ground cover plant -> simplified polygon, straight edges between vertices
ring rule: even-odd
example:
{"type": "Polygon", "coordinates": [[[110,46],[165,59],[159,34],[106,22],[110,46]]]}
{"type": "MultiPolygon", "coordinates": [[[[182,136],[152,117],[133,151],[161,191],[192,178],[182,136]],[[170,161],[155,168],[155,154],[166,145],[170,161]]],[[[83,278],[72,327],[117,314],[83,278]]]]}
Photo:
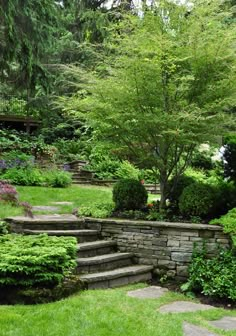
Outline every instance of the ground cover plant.
{"type": "Polygon", "coordinates": [[[8,234],[0,236],[0,253],[1,257],[0,266],[0,286],[4,291],[4,287],[9,286],[31,287],[36,286],[45,286],[47,287],[54,286],[62,282],[65,277],[70,274],[76,265],[75,261],[76,253],[76,239],[71,237],[50,237],[46,235],[30,236],[25,236],[17,234],[8,234]]]}
{"type": "Polygon", "coordinates": [[[226,332],[217,330],[208,324],[207,320],[212,320],[223,317],[225,315],[232,316],[236,316],[236,311],[226,311],[223,309],[213,309],[208,311],[204,311],[191,313],[171,314],[160,314],[157,309],[162,305],[178,300],[186,300],[186,297],[180,294],[170,292],[160,299],[148,300],[141,300],[126,296],[127,291],[134,289],[145,287],[147,285],[141,284],[116,289],[85,291],[59,302],[43,305],[29,306],[0,306],[0,328],[2,335],[7,336],[13,335],[18,336],[32,336],[36,335],[53,336],[75,336],[79,335],[90,336],[121,336],[119,335],[134,336],[140,335],[147,336],[183,336],[182,325],[184,321],[200,326],[207,327],[210,331],[222,336],[225,335],[232,336],[236,335],[236,331],[230,331],[226,332]]]}

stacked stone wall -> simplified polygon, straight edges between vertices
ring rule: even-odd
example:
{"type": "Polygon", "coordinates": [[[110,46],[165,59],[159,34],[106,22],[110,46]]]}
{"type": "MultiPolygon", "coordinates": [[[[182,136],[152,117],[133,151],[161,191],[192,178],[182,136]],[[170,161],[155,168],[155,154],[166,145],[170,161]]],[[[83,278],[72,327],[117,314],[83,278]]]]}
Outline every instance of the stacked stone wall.
{"type": "Polygon", "coordinates": [[[93,229],[99,229],[103,238],[109,240],[111,239],[116,241],[121,252],[132,252],[136,260],[139,264],[148,264],[154,266],[155,273],[161,275],[166,274],[171,277],[182,280],[188,276],[188,267],[192,256],[194,245],[201,249],[204,243],[209,258],[216,254],[219,247],[228,248],[230,244],[230,240],[228,236],[223,233],[221,227],[213,225],[182,223],[151,222],[139,221],[93,219],[85,218],[86,227],[93,229]]]}

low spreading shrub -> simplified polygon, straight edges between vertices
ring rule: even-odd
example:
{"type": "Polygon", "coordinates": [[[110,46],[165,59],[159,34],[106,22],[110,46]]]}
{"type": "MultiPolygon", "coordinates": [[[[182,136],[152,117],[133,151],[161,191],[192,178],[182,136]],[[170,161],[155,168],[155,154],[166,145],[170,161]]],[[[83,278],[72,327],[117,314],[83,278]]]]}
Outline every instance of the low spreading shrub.
{"type": "Polygon", "coordinates": [[[54,187],[59,187],[64,188],[62,187],[67,187],[72,184],[72,180],[71,175],[69,172],[57,170],[53,170],[51,171],[43,172],[43,177],[47,186],[54,187]]]}
{"type": "Polygon", "coordinates": [[[184,285],[184,289],[190,291],[197,291],[209,296],[234,300],[236,299],[236,257],[235,253],[231,250],[220,250],[217,256],[211,259],[207,259],[207,255],[205,249],[200,250],[202,251],[195,251],[193,255],[192,261],[189,270],[189,278],[187,284],[184,285]]]}
{"type": "Polygon", "coordinates": [[[215,206],[217,197],[216,192],[214,187],[210,185],[202,183],[193,183],[185,188],[182,193],[179,199],[179,207],[181,214],[187,217],[198,216],[204,218],[210,216],[214,211],[215,206]]]}
{"type": "Polygon", "coordinates": [[[11,182],[12,184],[26,186],[41,186],[43,185],[53,187],[66,187],[70,185],[72,181],[70,173],[64,171],[56,170],[48,171],[42,170],[35,168],[29,169],[31,168],[11,168],[6,171],[2,176],[2,178],[11,182]]]}
{"type": "Polygon", "coordinates": [[[36,168],[31,169],[27,168],[26,169],[22,168],[11,168],[6,171],[2,176],[2,178],[11,182],[12,184],[26,186],[42,186],[44,182],[44,179],[40,170],[36,168]]]}
{"type": "Polygon", "coordinates": [[[106,218],[111,216],[114,209],[114,204],[112,203],[95,203],[90,206],[82,206],[80,207],[78,212],[79,216],[91,217],[100,218],[106,218]]]}
{"type": "Polygon", "coordinates": [[[71,237],[50,237],[46,235],[32,236],[25,236],[14,234],[0,236],[0,287],[9,286],[21,286],[25,287],[38,286],[54,286],[62,282],[65,277],[71,273],[76,264],[75,260],[76,256],[76,239],[71,237]]]}
{"type": "Polygon", "coordinates": [[[139,181],[130,179],[125,179],[118,182],[114,185],[113,192],[113,200],[115,204],[115,209],[118,210],[138,210],[145,206],[148,196],[147,192],[145,188],[139,181]]]}

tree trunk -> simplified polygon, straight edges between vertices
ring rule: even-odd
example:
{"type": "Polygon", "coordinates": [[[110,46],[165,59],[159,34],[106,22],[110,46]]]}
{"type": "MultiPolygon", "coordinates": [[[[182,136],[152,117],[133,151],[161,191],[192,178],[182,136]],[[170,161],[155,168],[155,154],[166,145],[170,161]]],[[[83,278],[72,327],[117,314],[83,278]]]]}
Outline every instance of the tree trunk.
{"type": "Polygon", "coordinates": [[[160,212],[166,208],[167,189],[167,181],[166,174],[161,174],[160,179],[160,191],[161,195],[159,208],[160,212]]]}

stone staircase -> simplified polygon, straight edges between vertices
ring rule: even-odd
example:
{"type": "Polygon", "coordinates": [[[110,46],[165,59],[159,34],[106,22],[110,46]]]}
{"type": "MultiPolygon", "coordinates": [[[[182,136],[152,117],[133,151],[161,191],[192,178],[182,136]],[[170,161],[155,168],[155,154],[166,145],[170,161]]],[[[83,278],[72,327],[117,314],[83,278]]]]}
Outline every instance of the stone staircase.
{"type": "Polygon", "coordinates": [[[72,175],[72,183],[75,184],[92,184],[93,176],[94,176],[94,172],[84,169],[84,168],[88,163],[87,161],[79,160],[64,164],[68,166],[67,169],[72,175]]]}
{"type": "Polygon", "coordinates": [[[117,250],[117,245],[115,241],[105,240],[101,239],[99,231],[86,228],[83,220],[71,215],[40,215],[33,219],[24,217],[16,217],[7,219],[11,227],[14,232],[34,235],[44,233],[55,236],[72,236],[77,238],[78,246],[77,272],[84,283],[84,287],[88,289],[105,288],[110,288],[137,282],[150,280],[152,277],[152,272],[153,267],[148,265],[138,265],[134,263],[133,257],[133,253],[122,253],[117,250]]]}

